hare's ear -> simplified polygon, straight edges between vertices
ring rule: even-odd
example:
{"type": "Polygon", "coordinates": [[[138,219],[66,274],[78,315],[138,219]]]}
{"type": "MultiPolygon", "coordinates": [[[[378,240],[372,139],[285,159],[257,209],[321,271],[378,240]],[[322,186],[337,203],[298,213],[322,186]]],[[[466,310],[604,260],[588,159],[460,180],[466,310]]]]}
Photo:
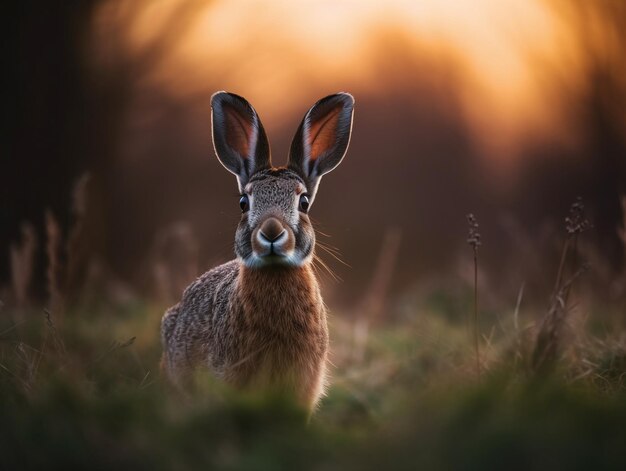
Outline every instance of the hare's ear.
{"type": "Polygon", "coordinates": [[[339,165],[347,150],[351,133],[354,102],[354,98],[349,93],[338,93],[324,98],[315,103],[306,114],[295,135],[291,147],[288,166],[303,176],[310,186],[309,191],[314,192],[321,176],[329,172],[339,165]]]}
{"type": "Polygon", "coordinates": [[[271,167],[269,144],[262,124],[254,108],[243,98],[235,94],[224,92],[217,92],[211,97],[212,119],[212,131],[214,148],[218,158],[224,167],[237,176],[240,192],[244,188],[251,176],[257,171],[271,167]]]}

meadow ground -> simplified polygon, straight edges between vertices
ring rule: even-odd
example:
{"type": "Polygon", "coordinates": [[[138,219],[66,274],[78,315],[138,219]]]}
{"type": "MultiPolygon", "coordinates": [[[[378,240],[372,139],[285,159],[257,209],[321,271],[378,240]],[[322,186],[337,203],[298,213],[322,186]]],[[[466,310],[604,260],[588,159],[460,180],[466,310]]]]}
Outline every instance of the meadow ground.
{"type": "MultiPolygon", "coordinates": [[[[96,301],[59,319],[39,308],[2,309],[0,336],[0,452],[2,469],[126,469],[383,469],[626,469],[626,336],[605,322],[599,331],[589,321],[576,333],[572,332],[551,367],[538,372],[531,364],[536,316],[523,310],[480,319],[480,372],[476,371],[474,343],[465,313],[472,298],[447,302],[440,294],[412,303],[394,305],[392,318],[370,327],[333,312],[331,322],[333,372],[331,387],[318,412],[307,426],[302,413],[279,399],[241,395],[205,379],[191,396],[183,397],[160,378],[158,330],[162,307],[135,301],[115,306],[96,301]]],[[[605,319],[617,319],[617,312],[604,315],[605,319]]]]}

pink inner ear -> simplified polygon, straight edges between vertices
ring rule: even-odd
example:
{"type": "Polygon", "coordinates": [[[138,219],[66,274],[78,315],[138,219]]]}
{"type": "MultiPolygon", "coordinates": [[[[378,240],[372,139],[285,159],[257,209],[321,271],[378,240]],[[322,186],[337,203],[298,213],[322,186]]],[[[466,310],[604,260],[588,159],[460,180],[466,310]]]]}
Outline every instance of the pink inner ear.
{"type": "Polygon", "coordinates": [[[310,152],[309,158],[313,161],[320,157],[323,154],[334,146],[336,142],[337,131],[340,114],[343,106],[340,104],[332,109],[318,120],[309,123],[308,136],[308,141],[310,152]]]}
{"type": "Polygon", "coordinates": [[[225,117],[226,133],[226,141],[229,146],[243,157],[248,158],[250,149],[249,148],[252,131],[252,124],[242,116],[232,107],[224,103],[223,110],[225,117]]]}

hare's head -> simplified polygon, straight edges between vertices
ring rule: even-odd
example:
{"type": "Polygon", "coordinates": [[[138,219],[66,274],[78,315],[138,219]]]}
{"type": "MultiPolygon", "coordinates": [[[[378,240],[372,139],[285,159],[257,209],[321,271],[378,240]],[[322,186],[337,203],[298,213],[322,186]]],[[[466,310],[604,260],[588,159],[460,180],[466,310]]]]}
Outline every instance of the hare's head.
{"type": "Polygon", "coordinates": [[[292,143],[287,167],[274,168],[271,163],[270,147],[262,124],[254,108],[242,97],[227,92],[218,92],[212,96],[212,126],[215,151],[222,165],[237,177],[242,215],[236,234],[235,250],[238,257],[247,267],[281,266],[298,266],[309,262],[312,258],[315,241],[315,235],[307,213],[313,203],[321,177],[339,165],[347,150],[351,132],[354,98],[346,93],[331,95],[317,102],[305,115],[292,143]]]}

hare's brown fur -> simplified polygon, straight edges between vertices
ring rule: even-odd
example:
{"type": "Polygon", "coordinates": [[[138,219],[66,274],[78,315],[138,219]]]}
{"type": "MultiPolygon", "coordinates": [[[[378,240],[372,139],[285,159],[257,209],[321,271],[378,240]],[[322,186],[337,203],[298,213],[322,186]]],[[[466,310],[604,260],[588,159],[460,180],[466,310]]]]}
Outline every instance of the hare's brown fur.
{"type": "Polygon", "coordinates": [[[325,310],[316,280],[310,266],[280,268],[262,271],[241,267],[235,262],[230,262],[207,273],[186,290],[181,303],[169,310],[164,318],[164,344],[171,346],[164,354],[165,368],[175,381],[182,381],[182,376],[204,363],[218,376],[234,386],[286,392],[307,407],[314,405],[322,393],[325,380],[325,366],[328,347],[328,334],[325,310]],[[233,281],[215,294],[210,305],[203,305],[203,296],[208,286],[218,276],[225,282],[233,281]],[[223,316],[209,315],[221,306],[228,306],[223,316]]]}

